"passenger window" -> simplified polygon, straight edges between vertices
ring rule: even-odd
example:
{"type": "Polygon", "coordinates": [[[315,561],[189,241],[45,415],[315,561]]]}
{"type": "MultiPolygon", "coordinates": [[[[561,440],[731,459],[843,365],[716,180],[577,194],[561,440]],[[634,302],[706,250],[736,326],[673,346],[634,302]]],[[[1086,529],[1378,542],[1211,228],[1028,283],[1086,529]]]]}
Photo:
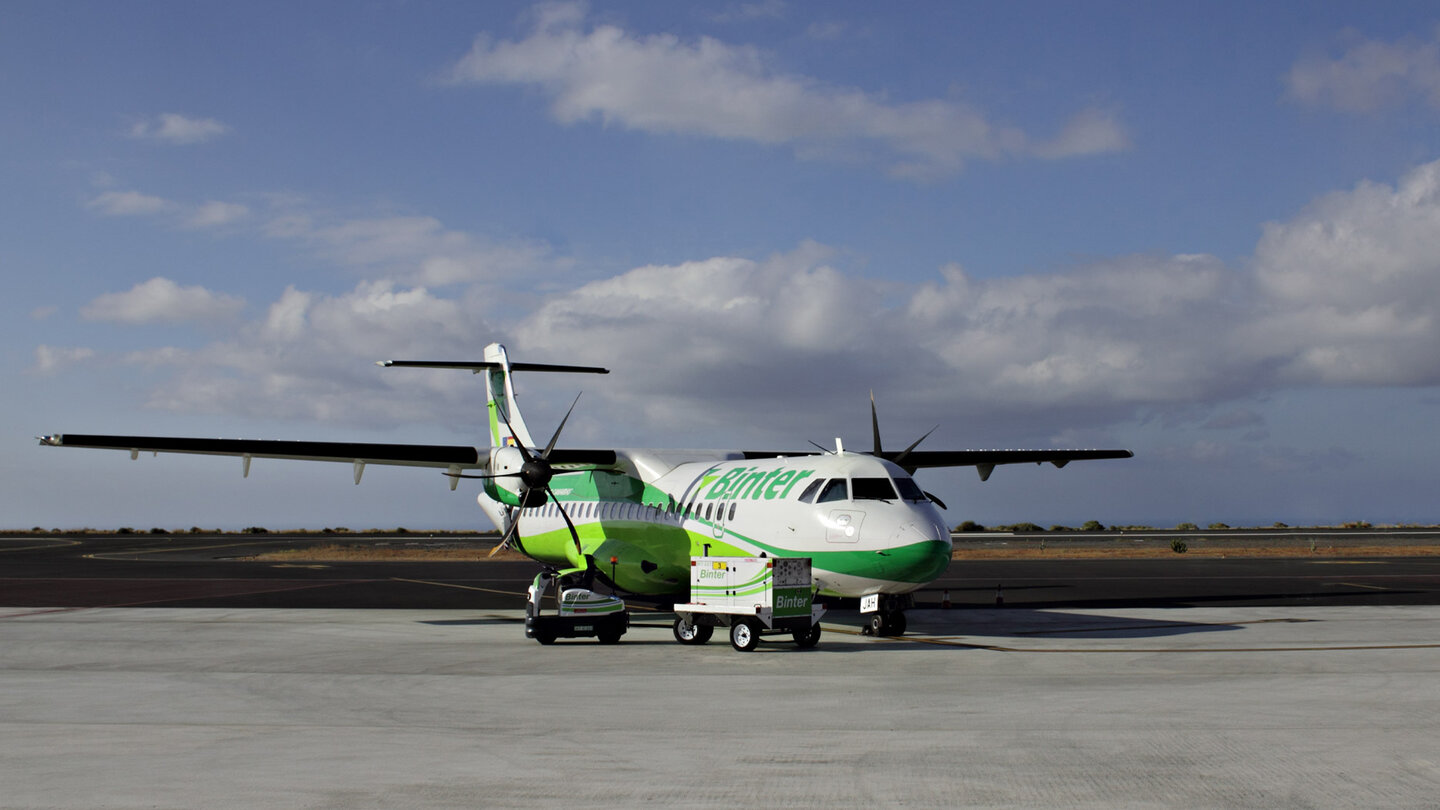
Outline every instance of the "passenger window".
{"type": "Polygon", "coordinates": [[[712,518],[713,503],[707,503],[705,510],[704,516],[707,521],[712,518]]]}
{"type": "Polygon", "coordinates": [[[876,478],[856,478],[852,480],[854,500],[894,500],[897,496],[889,478],[874,477],[876,478]]]}
{"type": "Polygon", "coordinates": [[[799,497],[799,501],[807,503],[813,502],[814,495],[825,482],[825,479],[816,479],[808,484],[808,485],[802,492],[799,497]]]}
{"type": "Polygon", "coordinates": [[[729,509],[728,520],[733,521],[735,517],[736,512],[737,502],[731,502],[729,509]]]}
{"type": "Polygon", "coordinates": [[[840,478],[836,478],[827,482],[816,501],[818,503],[841,501],[849,500],[848,489],[846,479],[840,478]]]}

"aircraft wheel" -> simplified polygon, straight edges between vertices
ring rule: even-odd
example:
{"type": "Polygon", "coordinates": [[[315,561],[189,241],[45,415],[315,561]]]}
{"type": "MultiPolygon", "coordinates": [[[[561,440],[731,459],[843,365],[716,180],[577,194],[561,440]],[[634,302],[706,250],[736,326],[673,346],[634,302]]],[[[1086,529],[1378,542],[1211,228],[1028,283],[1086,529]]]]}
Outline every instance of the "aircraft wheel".
{"type": "Polygon", "coordinates": [[[673,632],[676,640],[682,644],[691,645],[705,644],[712,636],[714,627],[709,625],[694,625],[686,623],[683,619],[677,617],[673,626],[673,632]]]}
{"type": "Polygon", "coordinates": [[[868,626],[869,634],[877,637],[887,635],[888,627],[885,614],[877,612],[871,615],[868,626]]]}
{"type": "Polygon", "coordinates": [[[792,636],[797,646],[801,649],[809,649],[815,647],[821,636],[821,628],[818,623],[805,630],[799,630],[793,631],[792,636]]]}
{"type": "Polygon", "coordinates": [[[759,628],[753,620],[743,618],[735,620],[730,629],[731,643],[735,650],[744,652],[753,650],[757,645],[760,637],[759,628]]]}

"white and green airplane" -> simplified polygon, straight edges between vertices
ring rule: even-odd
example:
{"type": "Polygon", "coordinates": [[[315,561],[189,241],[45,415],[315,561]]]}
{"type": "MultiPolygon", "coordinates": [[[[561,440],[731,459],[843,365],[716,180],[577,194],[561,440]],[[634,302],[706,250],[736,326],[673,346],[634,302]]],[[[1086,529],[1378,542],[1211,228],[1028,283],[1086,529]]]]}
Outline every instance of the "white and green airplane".
{"type": "Polygon", "coordinates": [[[910,475],[920,468],[974,466],[985,481],[998,464],[1050,463],[1059,468],[1072,461],[1132,457],[1128,450],[916,450],[923,437],[902,451],[882,451],[872,395],[873,450],[848,452],[837,438],[835,448],[795,452],[763,450],[571,449],[556,447],[569,411],[544,448],[535,443],[517,407],[512,376],[518,372],[609,373],[604,368],[511,362],[503,345],[490,344],[479,362],[381,361],[381,366],[462,369],[485,375],[491,447],[223,439],[64,434],[40,437],[43,445],[128,450],[135,459],[142,452],[241,456],[247,477],[252,457],[349,462],[357,485],[368,463],[443,469],[453,491],[463,477],[483,480],[478,503],[503,534],[495,550],[511,546],[539,562],[558,579],[588,584],[597,579],[635,598],[665,603],[687,598],[691,556],[810,557],[816,589],[823,596],[860,597],[875,634],[900,635],[913,592],[940,576],[948,567],[952,549],[949,530],[935,506],[945,506],[918,486],[910,475]]]}

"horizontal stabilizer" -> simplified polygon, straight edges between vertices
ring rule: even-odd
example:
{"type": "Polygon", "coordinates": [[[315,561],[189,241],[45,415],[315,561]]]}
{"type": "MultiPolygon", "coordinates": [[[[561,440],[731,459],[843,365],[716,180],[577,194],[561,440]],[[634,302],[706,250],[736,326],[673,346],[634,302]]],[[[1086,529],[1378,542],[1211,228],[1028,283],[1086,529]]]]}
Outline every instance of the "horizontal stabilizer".
{"type": "MultiPolygon", "coordinates": [[[[499,370],[503,368],[502,363],[483,361],[430,361],[387,360],[375,362],[382,367],[411,368],[465,369],[477,373],[488,370],[499,370]]],[[[579,373],[608,374],[608,369],[596,367],[517,362],[508,364],[511,371],[525,371],[579,373]]]]}

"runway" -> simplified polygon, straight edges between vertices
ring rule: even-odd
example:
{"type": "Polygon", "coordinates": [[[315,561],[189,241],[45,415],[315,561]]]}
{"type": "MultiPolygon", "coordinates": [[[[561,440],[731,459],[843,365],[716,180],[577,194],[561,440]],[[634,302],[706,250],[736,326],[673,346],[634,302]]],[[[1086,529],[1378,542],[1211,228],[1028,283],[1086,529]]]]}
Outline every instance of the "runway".
{"type": "MultiPolygon", "coordinates": [[[[518,606],[538,565],[527,561],[429,562],[245,562],[238,559],[281,547],[336,542],[334,537],[289,538],[188,535],[76,536],[19,535],[0,538],[0,606],[296,608],[506,609],[518,606]]],[[[939,606],[946,591],[955,608],[995,607],[997,594],[1010,607],[1061,608],[1305,605],[1440,605],[1440,557],[1207,558],[1178,555],[1156,559],[955,560],[946,574],[916,596],[921,605],[939,606]]],[[[346,538],[347,543],[422,544],[428,541],[413,534],[390,537],[346,538]]]]}

